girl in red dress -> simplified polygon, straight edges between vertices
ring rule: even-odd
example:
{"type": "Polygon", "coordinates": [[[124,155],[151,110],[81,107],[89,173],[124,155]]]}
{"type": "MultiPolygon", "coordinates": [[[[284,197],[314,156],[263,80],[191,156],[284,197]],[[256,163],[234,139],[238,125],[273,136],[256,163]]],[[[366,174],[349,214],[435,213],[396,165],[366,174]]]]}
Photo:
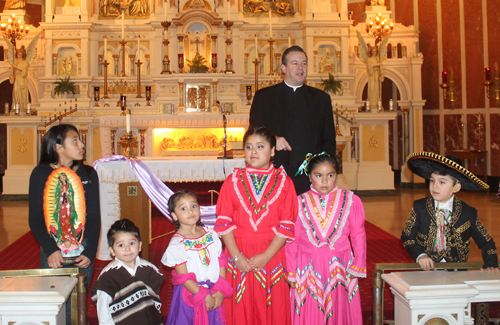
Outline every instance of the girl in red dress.
{"type": "Polygon", "coordinates": [[[223,184],[217,204],[217,220],[214,230],[222,237],[229,260],[227,279],[236,291],[233,297],[225,301],[226,311],[227,324],[274,324],[290,324],[290,291],[287,278],[284,244],[294,238],[294,224],[298,211],[298,207],[294,185],[282,167],[275,168],[271,161],[275,153],[276,137],[270,129],[262,127],[248,129],[243,139],[247,168],[236,168],[223,184]]]}

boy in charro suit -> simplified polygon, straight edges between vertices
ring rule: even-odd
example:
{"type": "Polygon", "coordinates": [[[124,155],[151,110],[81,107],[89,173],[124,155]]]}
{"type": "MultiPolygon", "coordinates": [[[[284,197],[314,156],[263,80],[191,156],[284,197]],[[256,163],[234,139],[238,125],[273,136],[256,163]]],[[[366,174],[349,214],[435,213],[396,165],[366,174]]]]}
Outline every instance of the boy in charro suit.
{"type": "Polygon", "coordinates": [[[479,191],[490,187],[461,165],[461,160],[451,155],[445,157],[429,152],[418,152],[410,155],[407,159],[407,164],[410,170],[417,175],[429,181],[429,189],[431,196],[426,198],[415,201],[402,234],[401,239],[405,248],[412,258],[426,271],[433,269],[435,262],[467,262],[469,254],[471,236],[482,251],[482,256],[484,263],[483,268],[490,270],[498,270],[498,261],[495,243],[477,216],[477,210],[454,196],[462,189],[479,191]]]}

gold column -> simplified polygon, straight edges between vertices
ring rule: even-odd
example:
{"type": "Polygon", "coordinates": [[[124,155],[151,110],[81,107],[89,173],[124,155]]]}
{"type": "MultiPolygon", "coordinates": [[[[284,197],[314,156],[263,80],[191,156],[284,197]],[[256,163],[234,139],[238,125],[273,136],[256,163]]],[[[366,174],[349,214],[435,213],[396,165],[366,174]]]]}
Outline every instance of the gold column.
{"type": "Polygon", "coordinates": [[[115,138],[117,130],[115,129],[111,129],[110,131],[111,137],[110,135],[111,145],[111,154],[116,154],[115,145],[115,138]]]}
{"type": "Polygon", "coordinates": [[[181,107],[183,110],[185,106],[184,100],[185,96],[184,95],[184,88],[185,84],[184,82],[180,82],[178,83],[179,87],[179,111],[181,111],[181,107]]]}
{"type": "Polygon", "coordinates": [[[118,61],[120,56],[118,55],[114,55],[112,56],[114,61],[113,71],[113,75],[115,76],[119,76],[118,65],[118,61]]]}
{"type": "Polygon", "coordinates": [[[269,40],[268,39],[270,51],[270,73],[268,74],[273,75],[274,73],[274,66],[273,62],[274,58],[274,54],[273,43],[276,41],[274,41],[271,36],[269,40]]]}
{"type": "Polygon", "coordinates": [[[82,129],[80,128],[79,132],[81,136],[81,140],[84,145],[84,156],[83,161],[85,165],[87,162],[87,136],[88,130],[86,129],[82,129]]]}
{"type": "Polygon", "coordinates": [[[57,61],[58,55],[59,54],[56,53],[52,54],[52,58],[53,76],[57,76],[57,61]]]}
{"type": "Polygon", "coordinates": [[[218,83],[219,82],[215,81],[210,84],[212,84],[213,98],[213,104],[211,105],[216,105],[218,92],[217,90],[218,88],[218,83]]]}
{"type": "Polygon", "coordinates": [[[249,57],[249,53],[244,53],[244,61],[245,69],[244,74],[249,74],[249,66],[248,61],[249,57]]]}
{"type": "Polygon", "coordinates": [[[80,77],[81,73],[81,53],[78,53],[76,54],[77,58],[77,65],[78,63],[77,71],[77,75],[79,75],[80,77]]]}
{"type": "Polygon", "coordinates": [[[145,137],[147,130],[148,129],[139,129],[138,131],[140,134],[140,156],[145,156],[145,137]]]}

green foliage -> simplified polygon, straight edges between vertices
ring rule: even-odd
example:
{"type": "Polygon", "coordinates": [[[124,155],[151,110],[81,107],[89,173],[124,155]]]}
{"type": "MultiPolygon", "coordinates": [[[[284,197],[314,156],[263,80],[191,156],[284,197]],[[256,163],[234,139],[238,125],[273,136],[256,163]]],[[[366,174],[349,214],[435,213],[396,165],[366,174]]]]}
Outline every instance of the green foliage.
{"type": "Polygon", "coordinates": [[[327,79],[322,79],[321,85],[320,85],[322,89],[323,90],[328,93],[332,93],[334,95],[342,89],[342,82],[339,80],[335,80],[334,76],[330,73],[329,74],[329,78],[327,79]]]}
{"type": "Polygon", "coordinates": [[[186,60],[188,64],[189,69],[189,73],[206,73],[209,69],[209,67],[205,65],[207,60],[198,53],[196,53],[196,54],[192,61],[188,60],[186,60]]]}
{"type": "Polygon", "coordinates": [[[77,88],[74,82],[70,81],[70,77],[69,76],[63,79],[59,77],[59,81],[56,81],[52,84],[55,84],[54,90],[54,94],[57,95],[70,94],[68,93],[74,94],[77,92],[77,88]]]}

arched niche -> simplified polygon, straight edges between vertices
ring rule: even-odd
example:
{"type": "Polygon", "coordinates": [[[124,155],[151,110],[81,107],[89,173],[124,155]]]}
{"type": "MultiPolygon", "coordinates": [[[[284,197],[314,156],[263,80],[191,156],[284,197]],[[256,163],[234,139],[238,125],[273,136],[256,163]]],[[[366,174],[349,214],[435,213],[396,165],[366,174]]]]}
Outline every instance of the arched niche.
{"type": "Polygon", "coordinates": [[[317,51],[316,59],[314,60],[309,59],[314,65],[311,72],[322,74],[326,74],[330,73],[334,74],[338,73],[339,67],[340,53],[341,49],[340,44],[332,41],[323,41],[315,44],[314,51],[317,51]]]}
{"type": "Polygon", "coordinates": [[[53,48],[53,53],[57,54],[56,69],[56,75],[60,77],[72,76],[76,76],[78,73],[78,62],[77,53],[81,53],[81,49],[75,44],[69,43],[63,43],[65,44],[60,44],[53,48]]]}

